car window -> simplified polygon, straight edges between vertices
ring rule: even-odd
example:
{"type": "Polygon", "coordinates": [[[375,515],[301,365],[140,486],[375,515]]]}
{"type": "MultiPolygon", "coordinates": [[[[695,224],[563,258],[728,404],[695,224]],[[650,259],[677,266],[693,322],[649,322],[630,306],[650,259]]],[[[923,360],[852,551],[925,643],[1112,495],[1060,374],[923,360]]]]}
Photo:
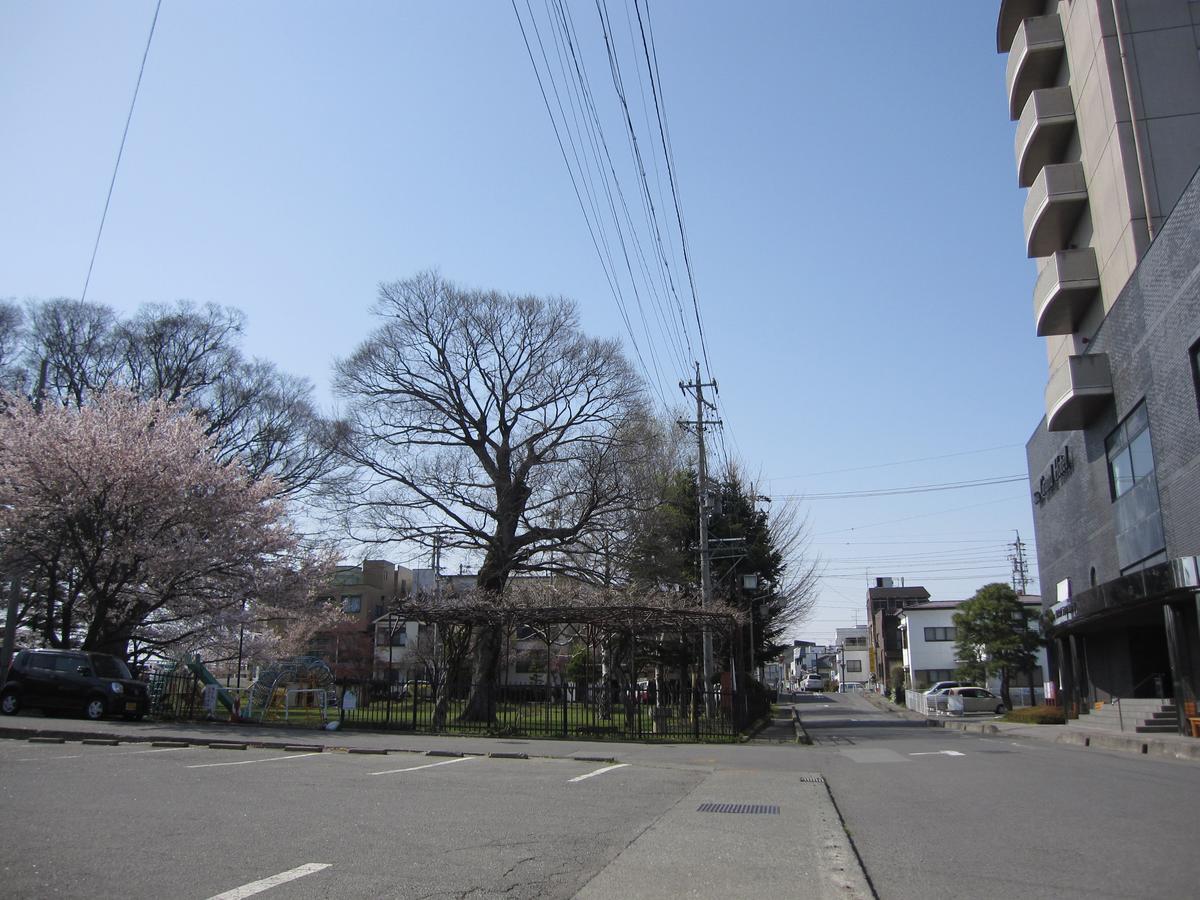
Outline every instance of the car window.
{"type": "Polygon", "coordinates": [[[93,672],[98,676],[104,678],[127,679],[132,678],[124,662],[114,657],[103,654],[95,654],[91,656],[93,672]]]}
{"type": "Polygon", "coordinates": [[[37,652],[30,654],[28,665],[33,668],[52,671],[56,668],[55,663],[55,656],[51,654],[37,652]]]}
{"type": "Polygon", "coordinates": [[[76,655],[62,655],[55,658],[55,669],[60,672],[74,674],[78,674],[78,668],[81,666],[87,666],[87,658],[76,655]]]}

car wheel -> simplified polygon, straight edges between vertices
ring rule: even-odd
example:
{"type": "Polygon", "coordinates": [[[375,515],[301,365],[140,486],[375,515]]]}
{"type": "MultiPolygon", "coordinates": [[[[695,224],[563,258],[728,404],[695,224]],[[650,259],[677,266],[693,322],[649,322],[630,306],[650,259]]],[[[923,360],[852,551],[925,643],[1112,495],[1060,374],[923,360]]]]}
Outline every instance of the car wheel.
{"type": "Polygon", "coordinates": [[[998,704],[994,712],[998,715],[1002,714],[1006,712],[1006,707],[1002,704],[998,704]]]}
{"type": "Polygon", "coordinates": [[[14,690],[4,693],[0,699],[0,711],[5,715],[14,715],[18,713],[21,705],[19,697],[14,690]]]}
{"type": "Polygon", "coordinates": [[[84,714],[87,719],[92,720],[98,720],[102,718],[105,712],[105,704],[102,698],[96,697],[89,700],[84,707],[84,714]]]}

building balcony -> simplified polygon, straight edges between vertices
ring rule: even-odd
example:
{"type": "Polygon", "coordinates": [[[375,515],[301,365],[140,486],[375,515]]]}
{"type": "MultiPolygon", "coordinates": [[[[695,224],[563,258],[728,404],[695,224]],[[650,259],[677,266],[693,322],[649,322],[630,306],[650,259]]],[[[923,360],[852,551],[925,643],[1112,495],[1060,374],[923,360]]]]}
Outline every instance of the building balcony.
{"type": "Polygon", "coordinates": [[[1024,217],[1027,251],[1028,257],[1044,257],[1065,249],[1073,231],[1088,201],[1084,171],[1081,163],[1066,163],[1044,166],[1032,184],[1025,202],[1024,217]]]}
{"type": "Polygon", "coordinates": [[[1047,430],[1051,432],[1081,430],[1111,403],[1113,395],[1111,372],[1107,354],[1097,353],[1069,356],[1067,361],[1052,373],[1045,394],[1047,417],[1047,430]]]}
{"type": "Polygon", "coordinates": [[[1024,18],[1017,29],[1009,51],[1006,76],[1010,118],[1016,121],[1034,89],[1054,87],[1065,50],[1065,46],[1060,17],[1055,15],[1024,18]]]}
{"type": "Polygon", "coordinates": [[[1032,92],[1021,113],[1015,139],[1015,152],[1019,187],[1031,186],[1038,174],[1045,166],[1061,162],[1064,149],[1074,130],[1076,119],[1072,95],[1069,87],[1040,88],[1032,92]]]}
{"type": "Polygon", "coordinates": [[[1101,288],[1095,251],[1091,247],[1077,250],[1059,251],[1051,256],[1039,274],[1034,290],[1033,300],[1037,334],[1041,336],[1073,333],[1101,288]]]}
{"type": "Polygon", "coordinates": [[[1009,51],[1019,27],[1026,18],[1040,15],[1044,10],[1046,5],[1044,0],[1001,0],[997,23],[997,52],[1004,53],[1009,51]]]}

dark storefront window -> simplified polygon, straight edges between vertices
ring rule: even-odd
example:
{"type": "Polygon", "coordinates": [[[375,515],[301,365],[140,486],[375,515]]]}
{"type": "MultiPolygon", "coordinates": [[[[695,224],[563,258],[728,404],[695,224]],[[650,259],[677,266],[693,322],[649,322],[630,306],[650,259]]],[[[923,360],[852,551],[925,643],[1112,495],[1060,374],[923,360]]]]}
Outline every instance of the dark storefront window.
{"type": "Polygon", "coordinates": [[[1138,481],[1153,474],[1154,467],[1146,409],[1143,402],[1105,439],[1112,495],[1114,500],[1129,491],[1138,481]]]}

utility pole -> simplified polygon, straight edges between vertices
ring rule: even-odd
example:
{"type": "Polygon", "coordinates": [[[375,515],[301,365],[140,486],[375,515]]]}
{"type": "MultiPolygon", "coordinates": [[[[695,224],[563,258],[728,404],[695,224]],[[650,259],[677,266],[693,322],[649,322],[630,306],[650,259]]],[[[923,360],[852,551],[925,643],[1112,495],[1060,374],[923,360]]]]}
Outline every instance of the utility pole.
{"type": "Polygon", "coordinates": [[[1028,569],[1024,551],[1026,545],[1020,540],[1019,531],[1015,531],[1016,538],[1014,542],[1008,546],[1013,550],[1008,557],[1012,563],[1012,586],[1019,595],[1026,594],[1029,580],[1028,569]]]}
{"type": "MultiPolygon", "coordinates": [[[[686,394],[694,392],[696,403],[696,419],[692,421],[680,420],[679,424],[684,427],[694,427],[698,442],[698,487],[702,606],[707,612],[712,606],[711,552],[709,546],[708,522],[710,505],[706,455],[705,430],[708,425],[721,426],[720,419],[705,419],[705,408],[716,412],[716,407],[704,399],[704,388],[710,387],[717,392],[717,382],[702,382],[699,363],[695,362],[697,379],[693,382],[680,382],[680,389],[686,394]]],[[[703,632],[703,667],[706,694],[712,691],[712,679],[715,673],[711,629],[706,625],[703,632]]]]}

